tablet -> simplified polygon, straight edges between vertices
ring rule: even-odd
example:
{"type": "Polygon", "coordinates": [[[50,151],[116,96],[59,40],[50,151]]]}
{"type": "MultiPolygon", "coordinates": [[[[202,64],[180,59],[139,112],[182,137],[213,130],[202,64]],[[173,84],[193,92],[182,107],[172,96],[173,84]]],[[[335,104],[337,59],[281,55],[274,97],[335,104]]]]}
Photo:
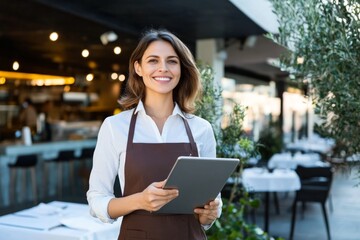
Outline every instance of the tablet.
{"type": "Polygon", "coordinates": [[[215,199],[224,186],[227,180],[231,175],[241,160],[234,158],[212,158],[202,157],[180,156],[175,163],[168,177],[164,186],[164,189],[179,189],[179,196],[161,208],[157,213],[182,214],[194,214],[194,208],[202,207],[206,204],[215,199]]]}

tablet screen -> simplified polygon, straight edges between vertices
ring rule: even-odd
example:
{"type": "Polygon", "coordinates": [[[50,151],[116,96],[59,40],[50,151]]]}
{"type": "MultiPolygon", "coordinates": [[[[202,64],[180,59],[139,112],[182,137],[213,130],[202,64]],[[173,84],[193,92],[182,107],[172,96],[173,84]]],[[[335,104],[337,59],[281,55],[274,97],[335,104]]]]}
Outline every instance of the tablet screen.
{"type": "Polygon", "coordinates": [[[220,193],[226,182],[239,164],[239,159],[233,158],[212,158],[202,157],[180,156],[174,165],[170,173],[164,186],[165,189],[173,189],[175,188],[179,190],[179,196],[161,208],[157,213],[186,214],[193,214],[194,208],[202,207],[209,202],[215,199],[218,194],[220,193]]]}

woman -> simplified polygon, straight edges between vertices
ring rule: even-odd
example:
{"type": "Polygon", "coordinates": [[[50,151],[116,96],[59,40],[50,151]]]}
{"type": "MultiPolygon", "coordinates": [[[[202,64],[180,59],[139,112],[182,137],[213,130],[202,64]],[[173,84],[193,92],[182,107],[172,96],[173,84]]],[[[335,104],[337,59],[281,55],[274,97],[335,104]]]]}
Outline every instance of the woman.
{"type": "Polygon", "coordinates": [[[97,144],[94,154],[93,167],[90,178],[90,186],[87,196],[92,214],[105,222],[111,222],[118,218],[123,216],[120,233],[118,239],[177,239],[181,240],[190,239],[206,239],[205,231],[220,216],[222,203],[220,195],[213,201],[201,208],[194,209],[194,214],[156,214],[156,211],[179,195],[178,190],[168,190],[162,189],[166,178],[178,156],[185,155],[216,157],[216,145],[214,135],[210,123],[191,114],[197,94],[201,88],[199,74],[190,51],[178,38],[168,31],[161,31],[151,30],[145,34],[132,54],[129,64],[129,77],[125,96],[120,99],[119,103],[125,111],[107,118],[104,122],[99,132],[97,144]],[[118,175],[123,196],[116,198],[113,193],[113,188],[116,175],[118,175]]]}

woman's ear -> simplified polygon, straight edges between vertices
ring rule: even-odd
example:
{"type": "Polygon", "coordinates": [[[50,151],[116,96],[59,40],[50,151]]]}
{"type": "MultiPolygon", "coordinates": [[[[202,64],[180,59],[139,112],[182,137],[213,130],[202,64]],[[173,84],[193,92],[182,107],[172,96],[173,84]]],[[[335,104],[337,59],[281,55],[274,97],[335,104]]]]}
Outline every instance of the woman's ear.
{"type": "Polygon", "coordinates": [[[141,71],[141,67],[139,63],[137,62],[139,61],[135,61],[134,64],[134,68],[136,73],[141,77],[142,77],[141,71]]]}

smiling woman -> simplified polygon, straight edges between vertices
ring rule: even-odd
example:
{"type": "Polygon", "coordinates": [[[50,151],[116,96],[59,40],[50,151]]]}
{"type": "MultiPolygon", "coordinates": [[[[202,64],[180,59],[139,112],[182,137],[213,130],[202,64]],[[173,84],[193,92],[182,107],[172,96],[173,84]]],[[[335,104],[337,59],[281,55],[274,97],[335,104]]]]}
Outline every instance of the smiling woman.
{"type": "Polygon", "coordinates": [[[87,196],[92,214],[105,222],[112,222],[118,218],[123,216],[119,238],[122,240],[131,238],[142,239],[148,238],[164,240],[171,239],[177,240],[188,239],[201,240],[206,239],[205,231],[220,216],[222,204],[220,194],[202,208],[194,208],[194,214],[157,214],[158,210],[181,194],[177,189],[163,189],[165,180],[176,160],[180,156],[209,157],[214,158],[216,154],[216,144],[213,130],[209,122],[192,114],[196,97],[201,89],[200,76],[192,55],[188,48],[172,33],[162,30],[151,30],[145,34],[132,54],[129,64],[129,74],[125,94],[119,101],[124,111],[105,120],[99,133],[93,160],[93,169],[91,173],[89,190],[87,196]],[[113,189],[115,179],[118,174],[119,180],[123,196],[116,198],[113,189]]]}

